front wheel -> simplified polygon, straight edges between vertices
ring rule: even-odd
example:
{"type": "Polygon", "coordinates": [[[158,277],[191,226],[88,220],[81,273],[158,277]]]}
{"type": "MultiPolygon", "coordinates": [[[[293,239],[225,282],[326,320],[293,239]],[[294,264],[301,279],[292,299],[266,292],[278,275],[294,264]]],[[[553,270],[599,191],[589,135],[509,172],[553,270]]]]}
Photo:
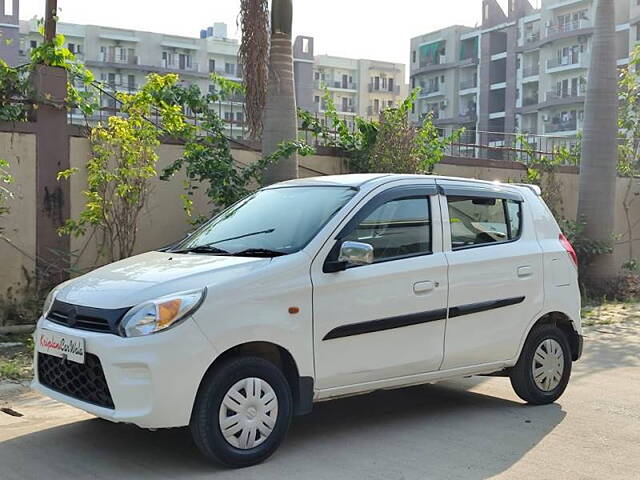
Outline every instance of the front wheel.
{"type": "Polygon", "coordinates": [[[214,369],[204,380],[194,407],[190,427],[195,443],[205,456],[228,467],[244,467],[260,463],[273,454],[284,438],[288,430],[292,415],[292,394],[287,381],[282,372],[272,363],[258,357],[244,357],[231,360],[214,369]]]}
{"type": "Polygon", "coordinates": [[[552,403],[558,399],[566,389],[571,373],[572,364],[570,347],[565,335],[556,325],[544,324],[533,328],[528,337],[517,363],[509,374],[512,386],[519,397],[530,404],[539,405],[552,403]]]}

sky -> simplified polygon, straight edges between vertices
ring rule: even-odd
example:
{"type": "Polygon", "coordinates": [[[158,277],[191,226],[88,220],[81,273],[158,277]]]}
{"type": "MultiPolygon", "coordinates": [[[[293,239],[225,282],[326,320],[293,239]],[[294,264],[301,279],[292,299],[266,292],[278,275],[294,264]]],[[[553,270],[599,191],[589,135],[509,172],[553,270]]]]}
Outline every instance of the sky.
{"type": "MultiPolygon", "coordinates": [[[[294,5],[294,35],[306,35],[315,37],[315,53],[357,58],[365,58],[407,64],[409,59],[409,41],[412,37],[454,24],[474,26],[481,21],[481,0],[295,0],[294,5]]],[[[230,38],[239,38],[240,33],[236,23],[240,0],[110,0],[106,1],[86,0],[58,0],[60,20],[64,22],[100,25],[188,36],[198,36],[201,29],[216,22],[227,22],[230,38]]],[[[28,19],[34,16],[43,17],[45,0],[20,0],[20,19],[28,19]]],[[[505,7],[508,0],[497,0],[505,7]]]]}

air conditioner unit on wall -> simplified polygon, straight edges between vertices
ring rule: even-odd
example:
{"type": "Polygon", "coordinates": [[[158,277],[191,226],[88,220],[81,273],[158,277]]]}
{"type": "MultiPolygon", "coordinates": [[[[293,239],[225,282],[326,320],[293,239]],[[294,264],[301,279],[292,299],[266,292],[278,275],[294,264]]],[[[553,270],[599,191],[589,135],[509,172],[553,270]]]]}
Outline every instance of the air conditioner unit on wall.
{"type": "Polygon", "coordinates": [[[543,122],[548,122],[550,119],[549,115],[547,114],[543,114],[542,117],[543,122]]]}

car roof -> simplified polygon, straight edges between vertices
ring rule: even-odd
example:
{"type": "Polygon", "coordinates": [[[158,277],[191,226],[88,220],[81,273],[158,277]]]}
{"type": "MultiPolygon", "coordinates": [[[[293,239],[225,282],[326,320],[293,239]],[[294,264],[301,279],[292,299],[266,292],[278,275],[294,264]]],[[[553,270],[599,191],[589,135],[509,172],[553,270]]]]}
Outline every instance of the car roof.
{"type": "Polygon", "coordinates": [[[490,186],[512,187],[518,190],[524,187],[531,189],[530,186],[519,184],[496,182],[467,178],[431,175],[390,174],[378,173],[370,174],[356,174],[334,175],[312,177],[296,179],[283,182],[272,185],[268,188],[303,186],[343,186],[357,188],[361,188],[364,186],[372,188],[382,184],[400,180],[414,180],[418,179],[422,180],[429,179],[437,183],[459,182],[470,183],[477,185],[490,186]]]}

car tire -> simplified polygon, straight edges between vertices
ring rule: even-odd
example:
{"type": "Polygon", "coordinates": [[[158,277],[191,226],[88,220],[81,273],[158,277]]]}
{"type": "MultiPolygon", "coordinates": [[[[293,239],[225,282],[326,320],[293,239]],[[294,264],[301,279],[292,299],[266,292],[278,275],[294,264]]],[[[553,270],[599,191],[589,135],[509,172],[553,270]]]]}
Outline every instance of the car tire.
{"type": "Polygon", "coordinates": [[[526,341],[517,364],[512,369],[510,373],[511,384],[517,395],[523,400],[534,405],[541,405],[553,403],[562,395],[566,388],[571,374],[572,360],[570,347],[565,335],[557,326],[550,324],[541,324],[533,328],[526,341]]]}
{"type": "Polygon", "coordinates": [[[204,379],[197,396],[190,424],[193,439],[200,451],[209,459],[225,466],[236,468],[246,467],[262,462],[274,453],[286,436],[292,417],[292,396],[291,389],[283,373],[273,363],[258,357],[242,357],[229,360],[210,371],[204,379]]]}

